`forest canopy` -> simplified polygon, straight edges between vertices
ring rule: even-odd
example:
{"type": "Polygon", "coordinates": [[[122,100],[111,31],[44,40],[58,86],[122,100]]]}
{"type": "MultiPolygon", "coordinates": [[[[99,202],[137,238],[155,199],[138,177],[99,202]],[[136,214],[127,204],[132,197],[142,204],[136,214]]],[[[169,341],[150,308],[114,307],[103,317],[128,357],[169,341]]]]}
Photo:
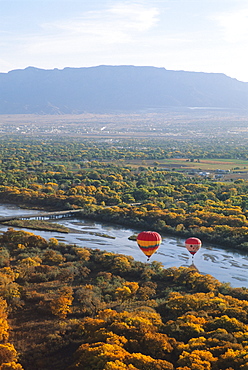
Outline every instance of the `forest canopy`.
{"type": "MultiPolygon", "coordinates": [[[[164,370],[244,370],[248,368],[248,291],[244,288],[234,288],[221,283],[210,275],[202,275],[193,266],[164,269],[160,262],[141,263],[129,256],[61,243],[55,238],[45,239],[31,232],[9,228],[0,238],[0,370],[20,369],[31,370],[74,370],[78,369],[121,370],[164,370]]],[[[92,140],[60,138],[2,137],[0,141],[0,201],[28,207],[49,210],[81,209],[81,216],[161,231],[186,236],[193,234],[203,239],[239,249],[247,249],[248,207],[246,168],[236,170],[235,164],[247,161],[248,155],[247,147],[219,140],[193,141],[173,141],[141,139],[92,140]],[[205,158],[231,163],[230,170],[235,177],[216,177],[216,170],[204,177],[191,169],[192,163],[200,167],[205,158]],[[185,167],[165,166],[167,159],[184,161],[185,167]]]]}

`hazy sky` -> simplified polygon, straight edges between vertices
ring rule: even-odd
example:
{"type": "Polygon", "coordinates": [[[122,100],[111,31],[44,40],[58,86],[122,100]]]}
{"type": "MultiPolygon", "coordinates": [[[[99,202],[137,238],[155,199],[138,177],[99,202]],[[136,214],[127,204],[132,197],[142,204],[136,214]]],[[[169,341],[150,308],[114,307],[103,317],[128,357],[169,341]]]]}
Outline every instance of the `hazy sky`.
{"type": "Polygon", "coordinates": [[[86,67],[100,65],[127,65],[163,67],[167,69],[210,72],[220,72],[243,81],[248,81],[248,0],[139,0],[135,1],[99,0],[0,0],[0,72],[6,72],[15,69],[21,69],[31,66],[47,69],[70,67],[86,67]]]}

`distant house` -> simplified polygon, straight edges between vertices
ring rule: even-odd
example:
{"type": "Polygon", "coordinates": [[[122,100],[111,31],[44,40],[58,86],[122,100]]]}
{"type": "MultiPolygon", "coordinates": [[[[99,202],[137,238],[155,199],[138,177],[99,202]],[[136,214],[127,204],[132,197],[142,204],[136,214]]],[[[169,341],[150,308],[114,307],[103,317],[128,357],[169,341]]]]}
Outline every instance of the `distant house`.
{"type": "Polygon", "coordinates": [[[211,175],[210,174],[209,172],[199,172],[199,175],[203,177],[207,177],[211,175]]]}
{"type": "Polygon", "coordinates": [[[217,168],[216,173],[228,173],[231,171],[229,170],[218,169],[217,168]]]}

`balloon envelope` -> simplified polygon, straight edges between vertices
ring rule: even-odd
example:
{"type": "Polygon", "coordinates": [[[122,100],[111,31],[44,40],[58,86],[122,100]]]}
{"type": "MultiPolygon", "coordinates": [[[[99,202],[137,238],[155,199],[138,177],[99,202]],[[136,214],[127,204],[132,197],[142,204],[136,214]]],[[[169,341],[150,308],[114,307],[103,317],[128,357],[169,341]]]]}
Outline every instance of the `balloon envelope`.
{"type": "Polygon", "coordinates": [[[161,243],[162,239],[159,233],[151,231],[144,231],[140,233],[139,233],[137,237],[137,243],[139,247],[142,251],[148,258],[148,260],[159,247],[161,243]]]}
{"type": "Polygon", "coordinates": [[[200,239],[199,239],[195,237],[191,237],[189,238],[185,241],[185,245],[188,251],[193,255],[200,249],[202,244],[200,239]]]}

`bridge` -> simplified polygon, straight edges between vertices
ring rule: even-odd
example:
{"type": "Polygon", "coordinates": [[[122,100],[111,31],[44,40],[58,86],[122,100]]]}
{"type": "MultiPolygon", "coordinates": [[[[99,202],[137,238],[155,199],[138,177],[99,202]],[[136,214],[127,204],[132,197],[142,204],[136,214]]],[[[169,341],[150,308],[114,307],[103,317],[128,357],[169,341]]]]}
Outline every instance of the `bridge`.
{"type": "Polygon", "coordinates": [[[18,215],[4,216],[0,216],[0,223],[3,222],[13,220],[17,220],[34,219],[38,220],[51,219],[65,218],[74,217],[76,214],[84,211],[84,209],[78,209],[74,210],[67,210],[63,211],[47,212],[34,214],[18,215]]]}

